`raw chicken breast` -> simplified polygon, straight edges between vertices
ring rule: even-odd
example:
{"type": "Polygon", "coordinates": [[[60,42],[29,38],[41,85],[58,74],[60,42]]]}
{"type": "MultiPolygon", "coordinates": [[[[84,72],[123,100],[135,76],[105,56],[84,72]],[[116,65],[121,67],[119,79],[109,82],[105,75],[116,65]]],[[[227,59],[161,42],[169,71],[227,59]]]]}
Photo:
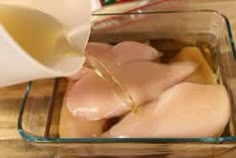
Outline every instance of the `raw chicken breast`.
{"type": "Polygon", "coordinates": [[[148,44],[143,44],[138,42],[132,41],[124,41],[126,42],[121,42],[116,45],[112,48],[112,52],[114,55],[118,65],[122,65],[122,64],[131,62],[135,61],[152,60],[156,59],[162,56],[162,53],[158,52],[155,48],[152,47],[147,45],[148,44]]]}
{"type": "MultiPolygon", "coordinates": [[[[188,76],[195,71],[196,65],[190,62],[186,62],[176,63],[169,65],[162,64],[145,61],[141,62],[136,62],[124,65],[120,67],[115,71],[113,73],[121,83],[125,86],[127,90],[131,95],[137,105],[141,105],[154,99],[158,97],[163,91],[186,78],[188,76]]],[[[91,120],[100,120],[106,118],[110,118],[115,116],[119,116],[131,110],[130,106],[125,104],[117,94],[118,93],[114,92],[110,84],[103,79],[99,77],[94,73],[89,73],[83,77],[72,86],[68,93],[67,104],[68,108],[73,115],[76,116],[84,117],[91,120]]]]}
{"type": "Polygon", "coordinates": [[[153,60],[159,58],[162,54],[152,47],[138,42],[132,41],[125,41],[127,42],[122,42],[114,46],[108,45],[110,44],[100,43],[88,43],[87,47],[86,48],[86,52],[90,55],[95,57],[101,61],[104,65],[109,66],[115,65],[118,66],[127,63],[135,61],[146,60],[153,60]]]}
{"type": "Polygon", "coordinates": [[[72,116],[72,114],[68,111],[67,106],[63,105],[61,112],[60,118],[59,133],[60,137],[65,138],[75,138],[94,137],[99,136],[103,131],[103,127],[104,127],[106,123],[107,122],[103,120],[99,121],[90,121],[80,117],[76,116],[72,116]]]}
{"type": "Polygon", "coordinates": [[[128,108],[118,95],[114,92],[111,86],[103,79],[98,76],[93,72],[86,75],[81,79],[75,83],[69,91],[66,104],[67,104],[68,108],[73,115],[76,116],[84,117],[91,120],[100,120],[104,118],[110,117],[123,114],[124,112],[128,111],[128,108]]]}
{"type": "MultiPolygon", "coordinates": [[[[89,56],[96,57],[94,58],[103,64],[103,66],[104,66],[110,69],[115,69],[116,67],[117,66],[134,61],[145,60],[153,60],[158,58],[162,55],[158,51],[151,47],[145,44],[140,43],[132,41],[128,41],[126,42],[122,42],[113,47],[112,45],[105,43],[100,43],[92,42],[88,43],[86,48],[86,52],[89,56]]],[[[70,77],[70,79],[74,80],[78,80],[79,79],[90,70],[88,68],[84,67],[81,71],[77,73],[70,77]]]]}
{"type": "Polygon", "coordinates": [[[215,76],[212,70],[199,48],[195,47],[185,47],[185,48],[181,50],[181,52],[177,54],[177,56],[171,61],[190,61],[198,63],[199,65],[198,69],[190,76],[185,80],[188,81],[207,84],[217,84],[215,77],[215,76]]]}
{"type": "Polygon", "coordinates": [[[197,67],[198,66],[191,62],[177,62],[169,65],[165,64],[155,63],[146,61],[142,61],[140,62],[136,62],[128,64],[121,66],[119,70],[118,70],[114,74],[120,82],[124,84],[125,88],[126,87],[133,98],[138,105],[143,104],[152,100],[158,98],[161,93],[168,88],[183,80],[190,75],[195,71],[197,67]]]}
{"type": "Polygon", "coordinates": [[[189,83],[181,83],[167,90],[160,96],[159,100],[155,100],[151,102],[147,105],[140,108],[140,110],[136,113],[129,113],[122,121],[115,125],[107,132],[102,136],[107,137],[148,137],[171,138],[179,137],[179,138],[202,137],[210,137],[219,136],[223,131],[229,119],[230,115],[230,102],[228,97],[227,92],[224,86],[218,85],[204,85],[193,83],[189,83]]]}
{"type": "Polygon", "coordinates": [[[113,46],[109,44],[103,43],[89,42],[91,43],[88,43],[85,50],[87,54],[93,56],[103,63],[103,64],[107,66],[115,64],[114,57],[111,53],[111,51],[110,51],[113,46]]]}

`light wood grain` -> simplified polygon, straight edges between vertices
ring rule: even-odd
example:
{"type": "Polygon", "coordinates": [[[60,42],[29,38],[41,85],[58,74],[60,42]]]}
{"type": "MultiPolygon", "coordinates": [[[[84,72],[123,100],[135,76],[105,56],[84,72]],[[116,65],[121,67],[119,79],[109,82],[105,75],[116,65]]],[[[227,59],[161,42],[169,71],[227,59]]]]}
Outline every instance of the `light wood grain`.
{"type": "Polygon", "coordinates": [[[16,139],[20,139],[20,137],[17,130],[17,121],[19,110],[20,107],[22,103],[22,99],[24,95],[25,88],[25,84],[22,85],[14,86],[0,89],[0,140],[16,139]]]}

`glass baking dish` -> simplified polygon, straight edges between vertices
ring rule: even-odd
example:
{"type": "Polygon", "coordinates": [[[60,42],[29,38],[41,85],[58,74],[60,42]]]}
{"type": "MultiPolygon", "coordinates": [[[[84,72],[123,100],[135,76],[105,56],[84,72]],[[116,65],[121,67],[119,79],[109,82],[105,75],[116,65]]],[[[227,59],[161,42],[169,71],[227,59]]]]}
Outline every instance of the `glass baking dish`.
{"type": "Polygon", "coordinates": [[[211,52],[211,57],[213,61],[213,68],[218,75],[220,84],[224,84],[228,91],[231,101],[231,118],[226,128],[224,133],[221,137],[213,138],[209,137],[205,138],[60,138],[58,135],[58,127],[61,108],[68,81],[64,78],[35,81],[27,84],[24,101],[20,111],[18,122],[18,128],[19,132],[23,138],[38,147],[44,147],[62,154],[69,151],[70,155],[82,155],[86,156],[99,155],[113,156],[130,155],[151,155],[155,154],[162,155],[166,155],[170,154],[177,155],[184,155],[193,154],[202,157],[222,153],[224,145],[229,145],[236,141],[235,130],[235,109],[236,87],[235,59],[236,53],[234,47],[229,20],[223,15],[215,11],[202,10],[200,11],[180,11],[158,12],[143,12],[140,10],[136,13],[110,14],[99,14],[93,15],[93,23],[90,41],[95,42],[107,42],[113,44],[126,40],[133,40],[141,42],[148,42],[162,52],[167,52],[167,57],[185,46],[198,46],[203,52],[207,47],[211,52]],[[96,21],[100,16],[105,17],[103,21],[96,21]]]}

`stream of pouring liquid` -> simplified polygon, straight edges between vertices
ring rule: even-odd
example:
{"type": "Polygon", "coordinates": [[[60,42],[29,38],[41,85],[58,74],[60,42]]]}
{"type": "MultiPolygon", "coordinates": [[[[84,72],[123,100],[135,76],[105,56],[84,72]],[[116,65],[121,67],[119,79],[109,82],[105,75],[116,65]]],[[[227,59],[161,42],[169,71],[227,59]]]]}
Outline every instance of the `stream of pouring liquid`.
{"type": "Polygon", "coordinates": [[[131,111],[136,112],[138,109],[138,107],[133,98],[125,87],[112,73],[107,66],[106,66],[95,57],[90,55],[86,54],[86,63],[83,65],[86,67],[93,70],[96,74],[102,78],[111,86],[114,91],[122,100],[125,104],[131,108],[131,111]]]}

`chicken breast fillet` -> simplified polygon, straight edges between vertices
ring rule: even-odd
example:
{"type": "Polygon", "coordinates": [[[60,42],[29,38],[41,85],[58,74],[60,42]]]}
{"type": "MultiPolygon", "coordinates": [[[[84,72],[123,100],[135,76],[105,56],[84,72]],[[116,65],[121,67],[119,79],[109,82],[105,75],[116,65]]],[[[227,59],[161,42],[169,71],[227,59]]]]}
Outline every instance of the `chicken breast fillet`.
{"type": "Polygon", "coordinates": [[[115,125],[107,132],[102,136],[107,137],[146,137],[169,138],[182,138],[205,137],[213,137],[221,135],[229,119],[230,115],[230,103],[228,95],[226,90],[224,86],[220,85],[204,85],[200,84],[183,82],[166,90],[160,97],[160,98],[151,102],[144,106],[136,113],[130,113],[121,121],[115,125]]]}

